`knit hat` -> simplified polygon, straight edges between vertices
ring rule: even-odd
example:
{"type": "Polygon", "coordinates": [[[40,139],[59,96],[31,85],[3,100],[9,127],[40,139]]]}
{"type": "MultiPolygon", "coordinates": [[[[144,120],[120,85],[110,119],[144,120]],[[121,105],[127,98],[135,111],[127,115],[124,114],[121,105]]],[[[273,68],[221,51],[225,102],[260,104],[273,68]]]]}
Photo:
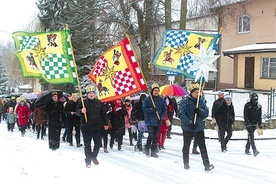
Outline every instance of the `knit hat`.
{"type": "Polygon", "coordinates": [[[231,100],[229,101],[232,101],[232,97],[230,96],[225,96],[224,100],[225,98],[225,101],[231,100]]]}
{"type": "Polygon", "coordinates": [[[220,91],[219,90],[218,95],[221,95],[225,93],[221,91],[220,91]]]}

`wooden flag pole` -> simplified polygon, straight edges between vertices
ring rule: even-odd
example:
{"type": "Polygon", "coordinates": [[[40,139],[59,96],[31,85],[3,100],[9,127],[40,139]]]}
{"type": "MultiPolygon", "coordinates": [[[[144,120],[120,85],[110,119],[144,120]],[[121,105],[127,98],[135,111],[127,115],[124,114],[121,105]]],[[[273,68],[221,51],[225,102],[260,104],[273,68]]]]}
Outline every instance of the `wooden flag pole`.
{"type": "MultiPolygon", "coordinates": [[[[202,80],[203,76],[201,76],[200,81],[199,90],[199,94],[197,98],[196,108],[198,108],[199,104],[199,100],[201,95],[201,91],[202,89],[201,88],[202,84],[202,80]]],[[[195,113],[194,121],[194,125],[195,123],[196,125],[197,113],[195,113]]]]}
{"type": "MultiPolygon", "coordinates": [[[[156,108],[156,105],[154,101],[150,92],[149,91],[149,95],[154,108],[156,108]]],[[[133,48],[129,38],[129,34],[125,33],[126,37],[127,38],[128,38],[130,45],[133,51],[133,48]]],[[[160,116],[158,112],[159,111],[156,111],[156,115],[159,121],[160,120],[161,120],[160,116]]],[[[148,87],[147,83],[145,79],[145,77],[143,77],[145,81],[147,87],[148,87]]],[[[134,54],[136,59],[137,58],[136,55],[135,51],[134,54]]],[[[140,70],[142,71],[140,67],[139,65],[140,70]]],[[[143,73],[142,74],[143,76],[143,73]]]]}
{"type": "MultiPolygon", "coordinates": [[[[83,101],[83,96],[81,88],[79,79],[78,74],[77,66],[75,60],[74,51],[73,53],[73,48],[71,40],[71,35],[69,35],[69,39],[70,47],[72,48],[71,52],[73,60],[74,66],[75,64],[76,72],[75,70],[76,74],[78,89],[80,94],[82,106],[85,107],[84,100],[83,101]]],[[[85,113],[84,112],[85,122],[87,122],[87,114],[85,113]]],[[[69,30],[68,27],[67,23],[66,25],[66,29],[69,30]]]]}

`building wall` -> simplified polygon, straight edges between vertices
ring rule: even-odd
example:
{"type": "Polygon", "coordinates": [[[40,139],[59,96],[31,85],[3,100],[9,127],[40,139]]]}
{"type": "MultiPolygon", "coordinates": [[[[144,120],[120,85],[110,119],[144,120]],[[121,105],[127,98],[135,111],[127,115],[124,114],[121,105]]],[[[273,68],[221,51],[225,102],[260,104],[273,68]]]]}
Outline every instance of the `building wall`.
{"type": "MultiPolygon", "coordinates": [[[[219,61],[218,87],[219,89],[227,87],[242,87],[240,79],[237,86],[235,86],[234,65],[234,60],[227,56],[223,56],[222,51],[225,50],[230,49],[241,46],[263,42],[276,42],[276,17],[275,13],[276,5],[276,0],[254,0],[243,3],[238,3],[234,5],[228,6],[221,9],[221,21],[220,25],[223,29],[221,40],[221,57],[219,61]],[[246,14],[250,16],[250,32],[246,33],[238,33],[238,17],[246,14]]],[[[264,82],[272,83],[276,80],[262,80],[260,84],[255,84],[255,89],[264,89],[269,86],[264,82]]],[[[260,70],[256,68],[256,74],[260,74],[260,70]]],[[[239,76],[242,70],[239,67],[239,76]]],[[[244,60],[242,61],[238,57],[239,61],[237,62],[244,62],[244,60]]]]}
{"type": "Polygon", "coordinates": [[[276,80],[261,78],[261,61],[262,57],[276,57],[276,53],[258,53],[254,54],[244,54],[236,55],[237,59],[238,70],[237,85],[238,88],[244,88],[244,83],[245,77],[244,73],[245,67],[245,58],[248,57],[255,57],[254,66],[255,66],[254,73],[254,88],[260,90],[270,90],[271,87],[275,87],[276,85],[276,80]]]}

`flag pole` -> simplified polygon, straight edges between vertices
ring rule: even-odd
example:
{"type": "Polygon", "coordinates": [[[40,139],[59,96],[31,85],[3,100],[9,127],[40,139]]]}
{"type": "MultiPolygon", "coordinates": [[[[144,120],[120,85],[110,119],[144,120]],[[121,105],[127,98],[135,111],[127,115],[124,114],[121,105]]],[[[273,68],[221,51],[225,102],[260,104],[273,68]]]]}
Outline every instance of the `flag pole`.
{"type": "MultiPolygon", "coordinates": [[[[156,108],[156,105],[154,101],[151,93],[149,91],[149,95],[154,108],[156,108]]],[[[126,37],[127,38],[128,38],[130,45],[133,51],[133,48],[129,38],[129,34],[125,33],[126,37]]],[[[158,120],[161,120],[160,116],[158,112],[159,111],[155,111],[156,113],[156,117],[157,115],[158,120]]],[[[148,87],[145,77],[144,78],[145,82],[147,87],[148,87]]],[[[136,55],[135,51],[134,54],[136,59],[137,58],[136,55]]],[[[139,67],[141,71],[142,71],[140,67],[140,64],[139,67]]],[[[142,74],[143,76],[143,73],[142,74]]]]}
{"type": "MultiPolygon", "coordinates": [[[[201,74],[200,81],[199,90],[199,94],[197,98],[196,108],[198,108],[199,104],[199,100],[201,95],[201,91],[204,89],[201,89],[202,87],[201,88],[202,84],[202,80],[203,76],[201,74]]],[[[195,113],[194,121],[194,125],[195,123],[196,125],[197,113],[195,113]]]]}
{"type": "MultiPolygon", "coordinates": [[[[71,36],[72,35],[68,34],[69,36],[70,41],[69,41],[71,49],[72,48],[71,52],[73,60],[74,66],[75,64],[76,72],[75,70],[76,74],[78,88],[80,95],[82,106],[85,107],[84,100],[83,101],[83,96],[80,84],[80,79],[79,81],[77,66],[75,60],[74,51],[73,53],[73,48],[71,40],[71,36]]],[[[87,123],[87,115],[88,114],[84,113],[85,120],[87,123]]],[[[66,26],[66,30],[69,30],[68,25],[67,23],[66,26]]]]}

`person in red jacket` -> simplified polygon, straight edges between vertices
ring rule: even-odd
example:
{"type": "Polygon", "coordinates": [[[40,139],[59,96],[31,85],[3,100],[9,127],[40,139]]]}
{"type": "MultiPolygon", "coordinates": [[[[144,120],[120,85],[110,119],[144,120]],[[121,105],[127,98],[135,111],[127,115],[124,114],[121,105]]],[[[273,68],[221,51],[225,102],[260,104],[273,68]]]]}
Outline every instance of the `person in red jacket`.
{"type": "Polygon", "coordinates": [[[30,109],[26,102],[25,103],[25,99],[22,95],[19,99],[20,102],[19,103],[16,108],[16,111],[15,112],[18,118],[18,123],[19,129],[21,133],[22,138],[25,135],[26,129],[28,125],[28,118],[30,117],[31,113],[30,109]]]}

